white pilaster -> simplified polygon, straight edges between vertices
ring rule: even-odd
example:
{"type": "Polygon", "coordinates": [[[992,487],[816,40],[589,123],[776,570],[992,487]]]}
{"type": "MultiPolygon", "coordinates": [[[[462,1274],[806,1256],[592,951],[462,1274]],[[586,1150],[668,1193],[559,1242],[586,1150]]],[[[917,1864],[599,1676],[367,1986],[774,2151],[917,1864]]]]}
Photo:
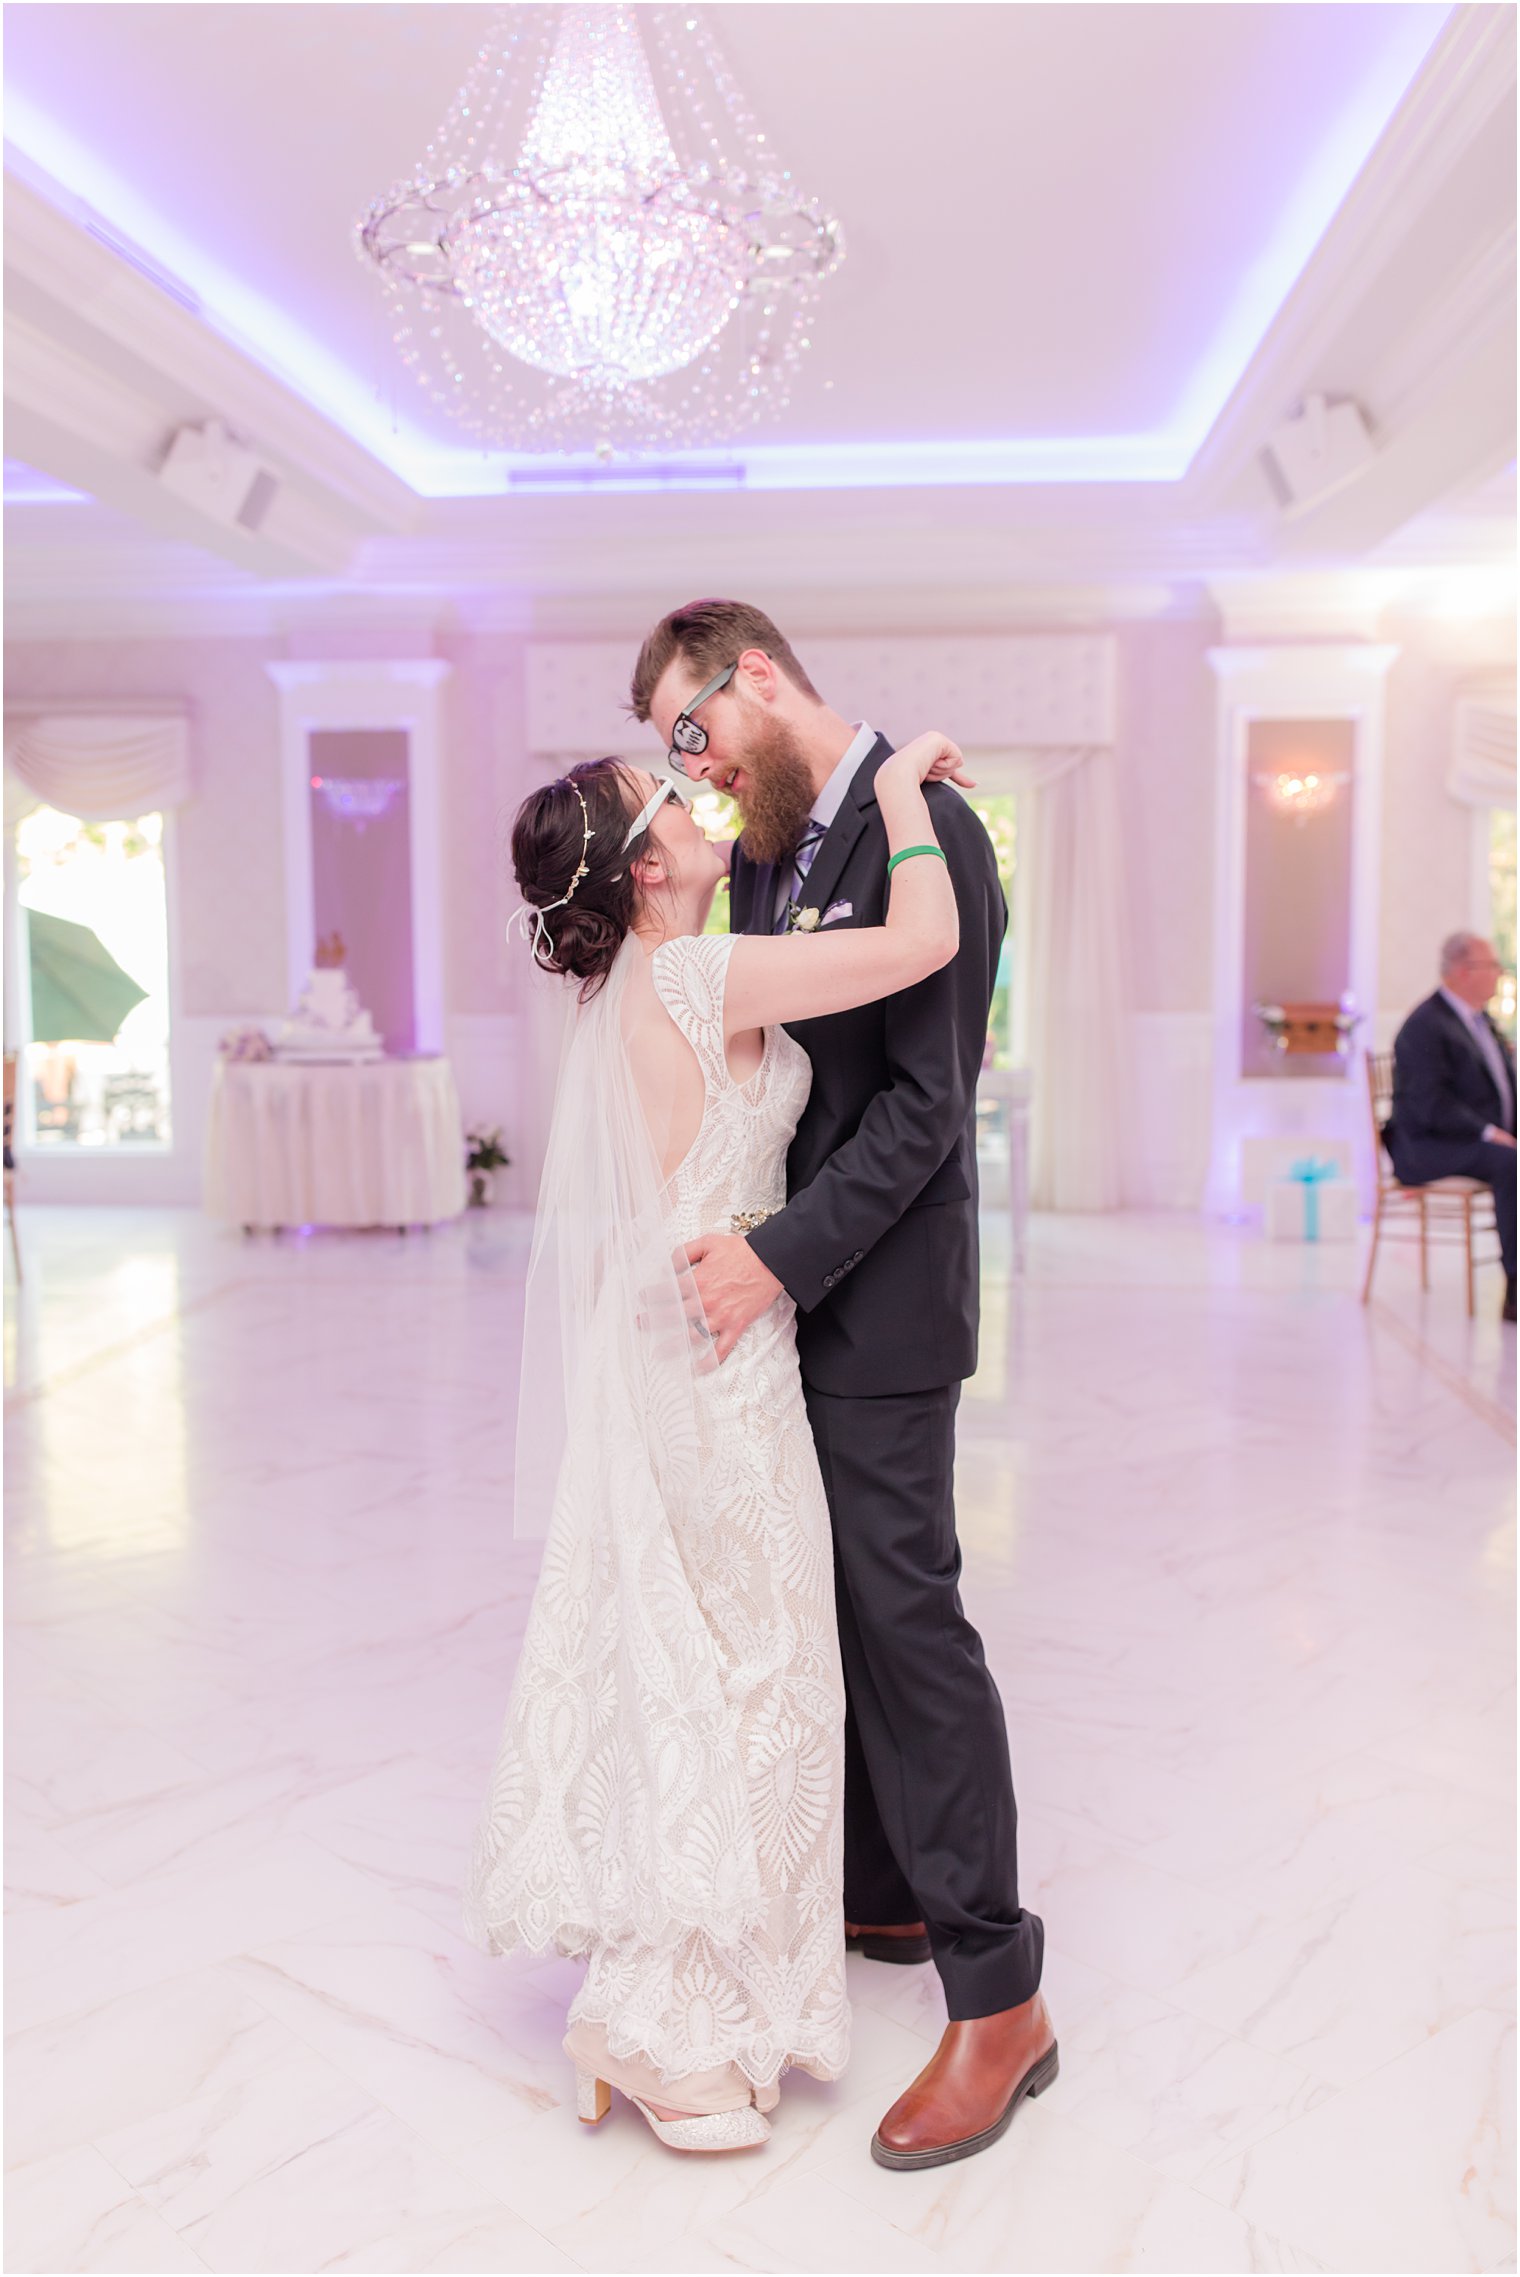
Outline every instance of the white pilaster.
{"type": "Polygon", "coordinates": [[[293,1002],[311,969],[315,945],[308,739],[314,730],[404,729],[408,736],[414,999],[418,1051],[439,1053],[444,1047],[442,838],[440,784],[440,688],[453,669],[445,659],[353,661],[268,661],[265,667],[280,692],[286,899],[287,979],[289,1001],[293,1002]]]}
{"type": "Polygon", "coordinates": [[[1378,920],[1385,684],[1398,647],[1384,643],[1327,641],[1217,647],[1208,656],[1218,682],[1214,962],[1212,1131],[1208,1207],[1227,1215],[1239,1210],[1241,1142],[1247,1137],[1332,1138],[1350,1142],[1366,1188],[1372,1153],[1360,1052],[1371,1036],[1364,1026],[1341,1076],[1278,1081],[1243,1076],[1241,1068],[1249,728],[1263,719],[1349,720],[1354,730],[1349,987],[1357,1007],[1370,1021],[1378,1002],[1378,920]]]}

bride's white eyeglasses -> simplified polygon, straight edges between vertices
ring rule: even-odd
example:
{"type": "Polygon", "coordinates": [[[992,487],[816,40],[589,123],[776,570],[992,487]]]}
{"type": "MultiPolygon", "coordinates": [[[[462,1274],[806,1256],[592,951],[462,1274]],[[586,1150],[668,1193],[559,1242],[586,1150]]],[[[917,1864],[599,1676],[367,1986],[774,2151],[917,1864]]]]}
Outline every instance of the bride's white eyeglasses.
{"type": "Polygon", "coordinates": [[[679,804],[683,803],[673,783],[667,780],[661,783],[642,808],[630,826],[623,842],[621,851],[626,852],[636,838],[647,829],[655,814],[668,798],[679,804]]]}

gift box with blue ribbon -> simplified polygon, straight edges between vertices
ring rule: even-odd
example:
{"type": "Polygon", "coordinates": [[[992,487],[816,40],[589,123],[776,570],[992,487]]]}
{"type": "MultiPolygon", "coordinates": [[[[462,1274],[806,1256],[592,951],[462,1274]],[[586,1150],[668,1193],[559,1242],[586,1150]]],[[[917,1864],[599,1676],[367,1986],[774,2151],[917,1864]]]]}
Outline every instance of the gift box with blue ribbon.
{"type": "Polygon", "coordinates": [[[1336,1161],[1307,1154],[1292,1163],[1286,1172],[1269,1182],[1266,1199],[1266,1231],[1273,1240],[1298,1240],[1312,1243],[1354,1239],[1357,1225],[1357,1200],[1354,1182],[1343,1176],[1336,1161]]]}

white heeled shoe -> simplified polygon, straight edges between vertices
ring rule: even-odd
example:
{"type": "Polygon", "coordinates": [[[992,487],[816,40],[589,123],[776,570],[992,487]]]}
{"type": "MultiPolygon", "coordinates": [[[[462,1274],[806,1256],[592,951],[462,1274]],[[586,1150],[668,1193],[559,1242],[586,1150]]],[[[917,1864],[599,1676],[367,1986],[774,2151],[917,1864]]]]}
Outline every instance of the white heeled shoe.
{"type": "MultiPolygon", "coordinates": [[[[677,2150],[712,2152],[758,2147],[768,2141],[772,2130],[767,2120],[753,2104],[719,2112],[664,2120],[638,2096],[629,2094],[627,2099],[635,2105],[660,2141],[677,2150]]],[[[577,2064],[577,2114],[582,2123],[595,2126],[607,2115],[611,2101],[611,2084],[577,2064]]]]}

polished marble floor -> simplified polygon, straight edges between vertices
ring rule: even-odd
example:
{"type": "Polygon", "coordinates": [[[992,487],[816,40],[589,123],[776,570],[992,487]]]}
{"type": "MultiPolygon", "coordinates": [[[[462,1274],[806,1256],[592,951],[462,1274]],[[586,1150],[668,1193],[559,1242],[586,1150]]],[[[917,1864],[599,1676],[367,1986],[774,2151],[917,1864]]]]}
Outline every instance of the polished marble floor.
{"type": "Polygon", "coordinates": [[[933,1976],[851,1959],[854,2059],[843,2083],[788,2082],[766,2151],[704,2162],[665,2152],[623,2103],[594,2135],[577,2127],[559,2040],[570,1966],[488,1961],[461,1938],[456,1894],[533,1576],[505,1507],[523,1221],[494,1213],[434,1234],[240,1240],[185,1212],[24,1211],[25,1288],[8,1293],[8,2267],[13,2270],[1181,2271],[1513,2269],[1513,1332],[1499,1327],[1494,1276],[1470,1326],[1448,1260],[1426,1299],[1397,1255],[1363,1313],[1350,1249],[1269,1247],[1254,1232],[1179,1219],[1036,1220],[1027,1279],[1010,1286],[1001,1221],[989,1220],[983,1368],[961,1410],[964,1589],[1006,1699],[1020,1800],[1023,1894],[1044,1916],[1062,2077],[993,2152],[926,2175],[884,2173],[866,2151],[874,2120],[925,2060],[943,2019],[933,1976]]]}

